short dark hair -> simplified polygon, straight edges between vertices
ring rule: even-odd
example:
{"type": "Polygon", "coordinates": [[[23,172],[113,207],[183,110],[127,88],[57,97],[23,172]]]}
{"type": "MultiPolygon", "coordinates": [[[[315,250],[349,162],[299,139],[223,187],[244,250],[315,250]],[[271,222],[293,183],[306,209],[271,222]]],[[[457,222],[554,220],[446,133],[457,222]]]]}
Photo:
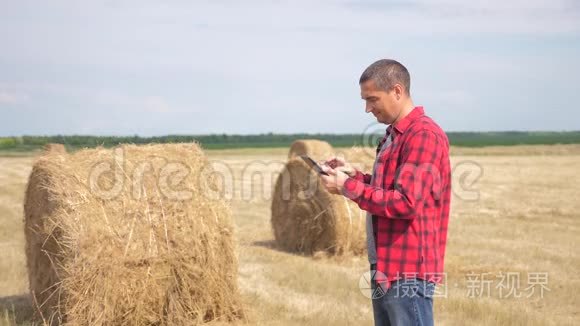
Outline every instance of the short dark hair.
{"type": "Polygon", "coordinates": [[[369,80],[373,80],[378,88],[388,92],[397,84],[404,86],[406,94],[410,96],[410,75],[406,67],[397,61],[390,59],[381,59],[370,65],[362,74],[359,80],[359,85],[369,80]]]}

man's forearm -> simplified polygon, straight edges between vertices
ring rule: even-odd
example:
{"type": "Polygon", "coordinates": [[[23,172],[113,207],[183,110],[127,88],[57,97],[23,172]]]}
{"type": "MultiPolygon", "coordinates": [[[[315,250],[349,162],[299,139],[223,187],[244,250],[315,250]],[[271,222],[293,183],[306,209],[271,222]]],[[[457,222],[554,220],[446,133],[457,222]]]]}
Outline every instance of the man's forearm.
{"type": "Polygon", "coordinates": [[[365,174],[360,171],[355,169],[355,174],[352,176],[351,177],[366,184],[370,184],[372,176],[370,175],[372,174],[365,174]]]}
{"type": "Polygon", "coordinates": [[[387,190],[363,183],[362,180],[352,178],[345,183],[342,193],[344,196],[352,200],[362,209],[374,215],[381,216],[388,218],[403,219],[413,219],[416,215],[416,208],[419,202],[412,196],[408,196],[407,193],[412,193],[412,191],[387,190]]]}

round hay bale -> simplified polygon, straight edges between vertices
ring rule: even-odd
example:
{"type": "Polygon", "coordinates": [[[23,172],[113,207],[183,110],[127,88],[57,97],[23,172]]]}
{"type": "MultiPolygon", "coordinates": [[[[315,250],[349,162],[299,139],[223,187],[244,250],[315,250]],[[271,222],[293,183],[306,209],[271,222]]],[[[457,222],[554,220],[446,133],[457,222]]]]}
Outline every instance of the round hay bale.
{"type": "Polygon", "coordinates": [[[288,159],[291,159],[303,155],[307,155],[311,157],[316,160],[324,160],[329,158],[334,152],[333,147],[327,142],[319,140],[313,139],[306,139],[304,140],[297,140],[292,143],[289,150],[288,159]]]}
{"type": "Polygon", "coordinates": [[[341,153],[345,160],[358,170],[361,171],[366,171],[370,172],[373,168],[376,154],[376,149],[369,147],[361,147],[355,146],[347,149],[342,149],[341,153]]]}
{"type": "Polygon", "coordinates": [[[53,143],[49,143],[44,145],[43,150],[45,152],[50,152],[52,151],[58,153],[65,153],[67,152],[65,147],[63,144],[53,143]]]}
{"type": "Polygon", "coordinates": [[[276,242],[279,247],[287,251],[311,254],[321,251],[336,255],[349,253],[361,254],[366,251],[365,214],[356,204],[343,196],[329,193],[323,186],[318,175],[300,159],[293,159],[288,162],[277,180],[274,190],[271,208],[271,222],[276,242]]]}
{"type": "Polygon", "coordinates": [[[50,151],[43,154],[35,163],[29,179],[24,207],[27,263],[31,292],[38,319],[48,324],[95,325],[192,325],[212,320],[227,321],[244,318],[237,286],[237,262],[234,250],[231,215],[228,205],[214,192],[216,186],[208,160],[197,144],[143,145],[125,145],[112,150],[100,148],[82,150],[66,156],[50,151]]]}

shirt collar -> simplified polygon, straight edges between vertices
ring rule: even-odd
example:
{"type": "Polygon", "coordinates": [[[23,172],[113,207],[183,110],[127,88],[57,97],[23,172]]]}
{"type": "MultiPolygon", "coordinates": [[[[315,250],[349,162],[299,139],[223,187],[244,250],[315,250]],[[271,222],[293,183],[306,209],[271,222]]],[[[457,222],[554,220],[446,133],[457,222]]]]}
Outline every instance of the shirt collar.
{"type": "Polygon", "coordinates": [[[399,134],[400,134],[404,133],[406,129],[410,126],[410,124],[422,116],[424,116],[424,108],[421,106],[417,106],[406,116],[395,124],[393,125],[389,125],[386,132],[390,134],[392,129],[396,129],[394,130],[399,134]]]}

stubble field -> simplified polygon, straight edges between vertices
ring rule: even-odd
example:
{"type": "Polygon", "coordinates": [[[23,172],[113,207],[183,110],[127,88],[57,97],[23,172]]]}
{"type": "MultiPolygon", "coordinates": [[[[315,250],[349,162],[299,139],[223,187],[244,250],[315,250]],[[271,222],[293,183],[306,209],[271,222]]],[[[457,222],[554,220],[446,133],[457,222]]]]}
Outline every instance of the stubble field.
{"type": "MultiPolygon", "coordinates": [[[[435,302],[435,318],[438,325],[572,325],[580,323],[580,256],[577,249],[580,242],[580,176],[580,145],[556,145],[452,149],[453,181],[453,194],[445,268],[447,274],[445,286],[439,288],[435,302]]],[[[372,325],[371,301],[359,290],[359,280],[369,267],[365,257],[351,257],[301,256],[277,250],[270,225],[271,189],[287,155],[287,149],[208,150],[209,158],[218,163],[229,176],[225,194],[230,200],[236,226],[237,252],[239,259],[239,286],[249,314],[249,324],[266,325],[372,325]]],[[[23,214],[24,192],[35,154],[20,155],[0,155],[0,324],[29,324],[33,309],[27,296],[28,286],[24,249],[23,214]]],[[[357,154],[346,150],[347,157],[357,154]]]]}

